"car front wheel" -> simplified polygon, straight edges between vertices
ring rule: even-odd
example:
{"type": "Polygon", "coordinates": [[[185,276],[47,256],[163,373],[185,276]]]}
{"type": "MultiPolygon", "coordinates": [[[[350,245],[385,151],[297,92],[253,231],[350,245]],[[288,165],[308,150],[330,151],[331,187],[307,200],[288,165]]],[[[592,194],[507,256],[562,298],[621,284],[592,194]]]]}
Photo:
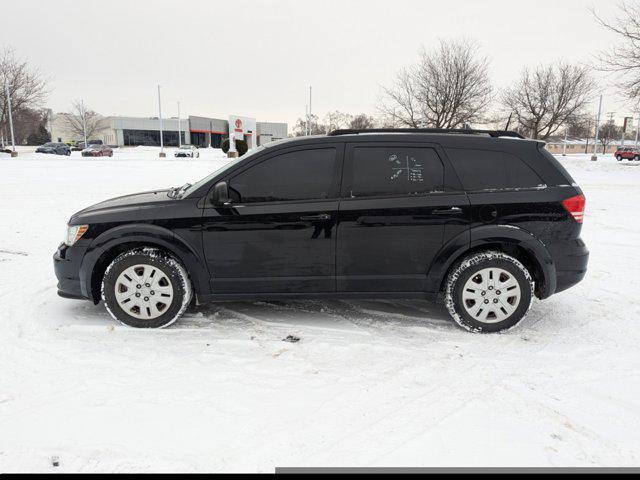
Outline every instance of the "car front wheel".
{"type": "Polygon", "coordinates": [[[618,161],[622,161],[622,156],[619,155],[616,157],[618,161]]]}
{"type": "Polygon", "coordinates": [[[124,253],[118,256],[109,266],[104,274],[102,286],[102,300],[111,316],[125,325],[137,328],[164,328],[177,321],[184,312],[192,299],[192,287],[187,273],[183,266],[172,257],[156,249],[145,248],[124,253]]]}
{"type": "Polygon", "coordinates": [[[445,295],[446,305],[455,322],[466,330],[477,333],[496,333],[505,331],[514,327],[524,319],[530,308],[534,294],[534,283],[527,269],[516,259],[501,252],[490,251],[473,254],[456,265],[448,275],[445,295]]]}

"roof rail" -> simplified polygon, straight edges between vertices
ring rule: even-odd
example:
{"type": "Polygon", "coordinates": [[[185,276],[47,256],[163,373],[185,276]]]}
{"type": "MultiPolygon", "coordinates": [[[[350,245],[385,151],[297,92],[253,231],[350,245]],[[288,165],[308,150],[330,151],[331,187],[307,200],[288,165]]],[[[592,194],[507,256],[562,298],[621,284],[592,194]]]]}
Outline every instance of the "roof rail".
{"type": "Polygon", "coordinates": [[[511,131],[489,130],[455,129],[440,129],[418,128],[382,128],[378,129],[341,129],[330,132],[327,136],[333,136],[352,135],[372,133],[419,133],[442,134],[455,134],[478,135],[487,135],[493,138],[506,137],[524,139],[525,137],[518,133],[511,131]]]}

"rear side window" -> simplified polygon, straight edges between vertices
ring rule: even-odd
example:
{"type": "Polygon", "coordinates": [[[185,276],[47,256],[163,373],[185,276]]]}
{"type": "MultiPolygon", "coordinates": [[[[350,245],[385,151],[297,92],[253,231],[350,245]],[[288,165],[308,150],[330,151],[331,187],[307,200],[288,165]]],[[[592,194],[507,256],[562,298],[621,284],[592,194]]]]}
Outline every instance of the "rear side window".
{"type": "Polygon", "coordinates": [[[506,152],[463,149],[447,149],[448,153],[455,169],[466,191],[483,191],[506,190],[540,188],[544,183],[540,176],[518,157],[506,152]]]}
{"type": "Polygon", "coordinates": [[[356,147],[352,150],[351,171],[351,197],[409,195],[420,195],[443,190],[444,167],[435,150],[428,148],[406,148],[390,146],[380,146],[378,147],[356,147]]]}
{"type": "Polygon", "coordinates": [[[336,166],[336,150],[332,148],[299,151],[282,154],[264,161],[234,177],[230,183],[231,192],[235,200],[244,203],[325,199],[329,197],[334,189],[334,182],[336,166]]]}
{"type": "Polygon", "coordinates": [[[566,180],[568,185],[573,185],[576,183],[568,172],[555,156],[550,153],[546,148],[542,147],[538,149],[542,155],[557,169],[566,180]]]}

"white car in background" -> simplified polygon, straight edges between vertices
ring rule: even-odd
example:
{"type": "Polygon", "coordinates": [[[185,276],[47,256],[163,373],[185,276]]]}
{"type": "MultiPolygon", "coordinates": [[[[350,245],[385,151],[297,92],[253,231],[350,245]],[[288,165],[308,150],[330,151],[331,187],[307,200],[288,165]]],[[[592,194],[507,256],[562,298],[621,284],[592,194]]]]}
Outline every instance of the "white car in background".
{"type": "Polygon", "coordinates": [[[174,155],[176,158],[180,157],[199,158],[200,154],[199,153],[198,148],[192,145],[182,145],[176,150],[174,155]]]}

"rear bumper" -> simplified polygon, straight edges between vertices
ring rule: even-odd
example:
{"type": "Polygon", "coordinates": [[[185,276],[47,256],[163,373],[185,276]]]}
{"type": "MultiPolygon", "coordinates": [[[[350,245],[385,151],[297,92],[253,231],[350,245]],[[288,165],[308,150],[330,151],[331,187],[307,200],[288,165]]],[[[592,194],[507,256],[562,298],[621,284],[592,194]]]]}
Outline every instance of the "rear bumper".
{"type": "Polygon", "coordinates": [[[89,299],[82,294],[81,284],[79,276],[80,267],[85,248],[69,247],[65,244],[61,244],[53,257],[54,267],[55,274],[58,280],[58,295],[64,298],[79,299],[89,299]]]}
{"type": "Polygon", "coordinates": [[[581,239],[578,243],[578,248],[571,252],[567,252],[556,260],[556,288],[555,293],[559,293],[568,289],[574,286],[580,282],[585,278],[587,270],[589,258],[589,252],[581,239]]]}

